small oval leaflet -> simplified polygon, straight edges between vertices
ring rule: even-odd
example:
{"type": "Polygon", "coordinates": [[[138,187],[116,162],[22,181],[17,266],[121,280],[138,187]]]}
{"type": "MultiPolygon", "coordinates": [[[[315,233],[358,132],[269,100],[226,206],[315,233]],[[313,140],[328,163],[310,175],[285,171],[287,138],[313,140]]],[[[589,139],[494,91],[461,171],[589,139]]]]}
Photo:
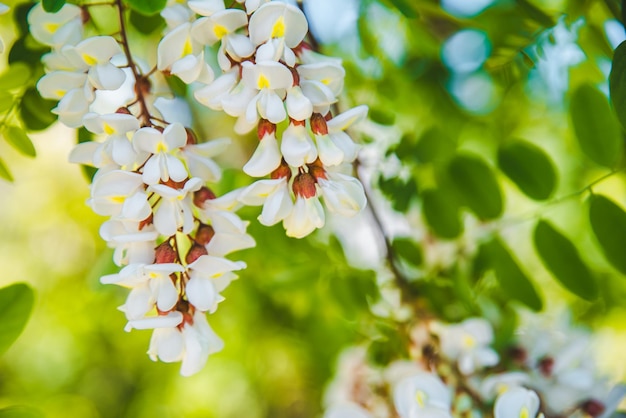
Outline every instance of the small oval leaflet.
{"type": "Polygon", "coordinates": [[[624,257],[624,251],[626,248],[626,212],[619,206],[611,200],[604,196],[600,195],[592,195],[589,199],[589,217],[591,226],[595,237],[604,255],[611,265],[626,276],[626,257],[624,257]]]}
{"type": "Polygon", "coordinates": [[[59,11],[65,4],[65,0],[42,0],[42,6],[45,11],[49,13],[55,13],[59,11]]]}
{"type": "Polygon", "coordinates": [[[459,209],[458,205],[453,196],[446,192],[439,189],[430,189],[424,191],[421,196],[422,202],[422,213],[427,223],[436,235],[442,238],[451,239],[455,238],[460,235],[463,230],[463,226],[460,219],[459,209]]]}
{"type": "Polygon", "coordinates": [[[19,128],[15,126],[7,126],[2,133],[2,135],[6,141],[22,154],[31,157],[36,157],[36,151],[32,142],[24,130],[19,128]]]}
{"type": "Polygon", "coordinates": [[[578,251],[572,242],[546,221],[540,220],[537,225],[534,232],[534,244],[536,249],[546,268],[551,272],[555,279],[569,291],[586,300],[594,300],[598,295],[598,287],[595,279],[587,266],[583,261],[578,251]]]}
{"type": "Polygon", "coordinates": [[[540,311],[543,307],[543,303],[532,282],[519,266],[516,260],[499,238],[495,238],[484,245],[484,254],[487,258],[488,266],[494,269],[496,277],[502,289],[507,296],[520,302],[535,311],[540,311]]]}
{"type": "Polygon", "coordinates": [[[27,285],[23,283],[18,283],[0,289],[0,355],[4,353],[23,331],[32,310],[34,301],[34,294],[32,289],[27,285]]]}
{"type": "Polygon", "coordinates": [[[549,198],[555,190],[557,179],[555,168],[552,162],[542,149],[528,142],[520,140],[515,140],[502,146],[498,152],[498,164],[503,173],[516,184],[519,189],[526,195],[535,200],[544,200],[549,198]]]}
{"type": "Polygon", "coordinates": [[[588,84],[583,84],[575,90],[571,99],[570,114],[576,136],[581,149],[586,156],[596,163],[610,168],[615,166],[620,161],[623,151],[623,140],[620,127],[606,97],[594,87],[588,84]]]}
{"type": "Polygon", "coordinates": [[[452,181],[456,187],[457,191],[462,203],[468,207],[481,219],[493,219],[498,217],[502,214],[503,208],[503,201],[501,191],[495,176],[491,169],[484,160],[476,156],[468,154],[458,154],[451,162],[448,168],[448,172],[452,181]]]}

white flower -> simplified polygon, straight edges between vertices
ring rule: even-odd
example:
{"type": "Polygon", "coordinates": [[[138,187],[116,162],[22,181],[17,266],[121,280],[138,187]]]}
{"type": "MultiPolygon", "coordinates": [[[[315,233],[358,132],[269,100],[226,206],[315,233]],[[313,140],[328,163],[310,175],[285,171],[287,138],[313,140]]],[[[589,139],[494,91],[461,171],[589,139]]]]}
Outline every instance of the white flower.
{"type": "Polygon", "coordinates": [[[366,199],[364,190],[362,185],[358,179],[338,173],[332,173],[326,172],[326,178],[318,177],[317,179],[326,207],[331,211],[347,217],[353,216],[360,212],[366,205],[366,199]]]}
{"type": "Polygon", "coordinates": [[[77,88],[69,91],[63,97],[55,108],[51,110],[51,112],[58,115],[60,121],[70,128],[77,128],[81,126],[83,117],[89,110],[89,105],[93,99],[85,95],[84,89],[77,88]]]}
{"type": "Polygon", "coordinates": [[[401,418],[426,417],[451,417],[449,412],[451,404],[451,392],[437,376],[426,372],[402,379],[395,387],[393,393],[394,403],[397,411],[401,418]]]}
{"type": "Polygon", "coordinates": [[[239,200],[246,205],[253,206],[263,205],[262,213],[258,218],[259,222],[264,225],[269,226],[276,224],[286,218],[293,211],[293,201],[290,195],[288,187],[288,180],[285,176],[277,179],[260,180],[247,187],[239,196],[239,200]]]}
{"type": "MultiPolygon", "coordinates": [[[[230,97],[231,92],[233,91],[240,81],[238,68],[233,68],[220,76],[210,84],[195,91],[194,96],[198,102],[214,110],[224,110],[222,102],[230,97]]],[[[242,108],[242,114],[245,113],[245,104],[242,108]]],[[[238,115],[233,115],[227,111],[225,112],[233,116],[240,116],[238,115]]],[[[250,91],[251,97],[253,97],[253,91],[250,91]]]]}
{"type": "Polygon", "coordinates": [[[290,123],[283,133],[281,141],[281,153],[286,162],[291,166],[296,167],[300,167],[306,164],[312,163],[317,159],[318,155],[317,149],[305,125],[301,123],[290,123]]]}
{"type": "Polygon", "coordinates": [[[254,240],[246,231],[249,222],[243,221],[234,213],[228,211],[209,209],[203,212],[209,220],[214,231],[215,235],[206,246],[207,252],[212,255],[222,257],[233,252],[253,247],[257,244],[254,240]]]}
{"type": "Polygon", "coordinates": [[[157,67],[159,71],[167,71],[177,76],[184,82],[188,84],[197,80],[207,84],[214,80],[214,75],[212,70],[204,60],[204,54],[200,45],[191,35],[191,23],[183,23],[167,34],[160,42],[157,49],[157,67]]]}
{"type": "Polygon", "coordinates": [[[285,108],[282,100],[286,93],[285,90],[291,87],[293,83],[293,76],[290,70],[281,63],[270,61],[264,61],[253,64],[247,61],[242,64],[242,80],[247,89],[258,92],[248,104],[246,110],[246,120],[251,123],[257,121],[259,117],[266,119],[275,124],[284,120],[287,116],[285,108]]]}
{"type": "Polygon", "coordinates": [[[297,195],[295,203],[291,212],[283,221],[283,225],[286,231],[286,235],[295,238],[301,238],[307,236],[317,228],[324,226],[325,220],[325,215],[321,204],[317,196],[307,198],[297,195]]]}
{"type": "Polygon", "coordinates": [[[181,312],[173,311],[175,312],[169,312],[165,315],[162,315],[150,317],[129,321],[125,329],[128,332],[134,329],[153,329],[170,328],[175,327],[182,323],[183,319],[183,316],[181,312]]]}
{"type": "Polygon", "coordinates": [[[365,118],[368,111],[368,106],[362,105],[345,111],[326,122],[329,137],[334,144],[342,151],[345,162],[353,162],[357,155],[358,147],[345,131],[347,129],[365,118]]]}
{"type": "Polygon", "coordinates": [[[134,195],[146,196],[143,188],[144,184],[139,174],[121,170],[113,170],[96,177],[93,182],[91,188],[91,198],[87,201],[96,214],[107,216],[115,216],[125,213],[124,218],[129,218],[131,213],[136,215],[136,222],[145,219],[150,215],[151,210],[146,198],[138,200],[128,198],[134,195]],[[140,204],[140,200],[145,201],[140,204]]]}
{"type": "Polygon", "coordinates": [[[166,181],[171,178],[174,182],[179,182],[187,178],[188,173],[182,162],[170,153],[185,145],[187,140],[187,134],[183,126],[178,123],[174,123],[167,126],[162,133],[156,129],[148,127],[139,129],[134,135],[132,141],[138,152],[145,152],[153,154],[144,165],[142,177],[145,183],[151,185],[158,183],[159,180],[166,181]]]}
{"type": "Polygon", "coordinates": [[[199,15],[204,16],[210,16],[214,13],[218,12],[225,9],[224,0],[189,0],[188,3],[189,8],[199,15]]]}
{"type": "Polygon", "coordinates": [[[252,43],[257,46],[261,45],[257,52],[257,57],[261,60],[271,60],[275,61],[282,60],[290,66],[295,66],[295,56],[292,50],[302,42],[308,30],[308,23],[302,11],[296,7],[282,2],[268,2],[255,11],[250,18],[249,30],[252,43]]]}
{"type": "Polygon", "coordinates": [[[441,350],[444,355],[450,359],[457,360],[458,367],[460,372],[466,375],[471,374],[476,370],[483,367],[492,366],[498,363],[499,357],[497,353],[488,346],[493,340],[493,331],[490,324],[485,320],[481,318],[469,318],[459,324],[445,326],[441,326],[434,330],[439,336],[441,344],[441,350]]]}
{"type": "Polygon", "coordinates": [[[267,133],[261,138],[255,151],[248,162],[244,165],[243,170],[245,173],[253,177],[264,177],[279,167],[282,157],[279,150],[274,127],[274,129],[267,133]]]}
{"type": "Polygon", "coordinates": [[[208,311],[212,313],[216,310],[217,304],[224,299],[219,293],[237,276],[232,271],[240,270],[246,267],[245,263],[241,262],[234,262],[221,257],[217,257],[208,255],[203,255],[188,266],[190,273],[190,279],[186,287],[186,291],[189,302],[201,311],[208,311]]]}
{"type": "MultiPolygon", "coordinates": [[[[110,160],[121,166],[131,165],[136,162],[140,158],[131,143],[127,135],[129,132],[133,132],[139,129],[139,122],[133,115],[114,113],[115,114],[100,115],[92,113],[86,115],[83,119],[83,123],[86,129],[96,134],[106,134],[108,137],[97,149],[93,159],[93,162],[110,160]],[[99,156],[98,153],[105,154],[99,156]]],[[[145,161],[147,155],[142,159],[145,161]]]]}
{"type": "Polygon", "coordinates": [[[480,392],[482,397],[488,400],[494,399],[498,395],[512,388],[525,386],[529,384],[530,380],[529,376],[525,373],[521,372],[507,372],[488,376],[480,383],[480,392]]]}
{"type": "Polygon", "coordinates": [[[200,178],[205,181],[210,182],[218,182],[221,177],[221,168],[210,158],[221,153],[226,150],[231,141],[227,138],[222,138],[213,140],[203,143],[186,145],[181,149],[181,153],[187,162],[188,169],[191,176],[200,178]]]}
{"type": "Polygon", "coordinates": [[[536,418],[539,410],[539,398],[535,392],[521,387],[516,387],[505,392],[497,398],[494,408],[494,418],[536,418]]]}
{"type": "Polygon", "coordinates": [[[161,17],[164,19],[169,30],[175,29],[177,27],[194,19],[194,14],[192,10],[187,6],[176,1],[172,2],[168,2],[168,5],[160,13],[161,17]]]}
{"type": "Polygon", "coordinates": [[[156,229],[159,233],[166,236],[170,236],[175,234],[177,230],[182,228],[183,234],[189,234],[192,230],[194,226],[194,220],[192,208],[191,193],[202,188],[202,181],[198,178],[192,178],[187,181],[182,189],[175,189],[162,184],[155,184],[150,186],[148,190],[156,193],[161,196],[161,200],[154,214],[153,222],[156,229]]]}
{"type": "Polygon", "coordinates": [[[296,121],[303,121],[309,118],[313,112],[313,105],[311,101],[307,96],[303,94],[302,88],[298,85],[296,85],[287,90],[287,95],[285,101],[287,112],[290,118],[296,121]]]}
{"type": "Polygon", "coordinates": [[[328,61],[301,65],[297,67],[297,71],[300,78],[300,84],[303,93],[312,103],[314,112],[324,114],[328,113],[332,104],[335,103],[343,88],[345,71],[340,62],[328,61]]]}
{"type": "Polygon", "coordinates": [[[58,49],[64,45],[74,45],[82,40],[82,15],[80,7],[67,3],[57,13],[49,13],[45,12],[41,3],[37,3],[30,11],[27,18],[30,28],[30,32],[37,41],[44,44],[58,49]]]}
{"type": "Polygon", "coordinates": [[[182,361],[180,373],[184,376],[190,376],[200,371],[205,365],[209,355],[221,350],[224,342],[216,335],[207,322],[205,314],[200,312],[195,312],[191,323],[185,322],[182,328],[174,327],[165,327],[155,328],[150,344],[148,354],[153,361],[160,360],[166,362],[173,362],[182,361]]]}
{"type": "Polygon", "coordinates": [[[111,58],[116,55],[122,52],[120,47],[116,40],[109,36],[94,36],[86,39],[78,44],[73,51],[82,61],[85,65],[89,67],[88,74],[88,79],[95,89],[116,90],[123,84],[126,78],[124,71],[111,63],[111,58]]]}
{"type": "Polygon", "coordinates": [[[143,264],[151,264],[155,259],[155,249],[158,233],[152,225],[140,227],[139,222],[124,221],[118,220],[111,220],[102,224],[100,228],[100,236],[107,242],[109,246],[115,249],[113,259],[116,265],[121,266],[121,265],[138,263],[143,264]]]}
{"type": "Polygon", "coordinates": [[[198,20],[194,23],[192,30],[192,36],[200,42],[210,46],[221,41],[217,57],[219,63],[222,70],[226,71],[231,68],[231,63],[228,57],[235,61],[239,62],[244,58],[251,56],[254,53],[255,49],[249,38],[245,35],[236,33],[237,30],[246,26],[248,21],[245,11],[239,10],[227,9],[213,14],[209,17],[205,17],[198,20]]]}

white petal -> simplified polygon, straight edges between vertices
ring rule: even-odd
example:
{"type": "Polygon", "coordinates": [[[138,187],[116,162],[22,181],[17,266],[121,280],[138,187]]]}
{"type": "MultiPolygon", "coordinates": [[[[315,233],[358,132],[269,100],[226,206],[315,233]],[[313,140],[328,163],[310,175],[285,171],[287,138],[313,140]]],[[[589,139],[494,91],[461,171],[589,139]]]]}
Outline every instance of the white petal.
{"type": "Polygon", "coordinates": [[[281,160],[281,155],[278,147],[278,143],[274,135],[268,134],[261,139],[253,155],[243,168],[243,171],[247,174],[254,177],[262,177],[267,175],[279,167],[281,160]]]}

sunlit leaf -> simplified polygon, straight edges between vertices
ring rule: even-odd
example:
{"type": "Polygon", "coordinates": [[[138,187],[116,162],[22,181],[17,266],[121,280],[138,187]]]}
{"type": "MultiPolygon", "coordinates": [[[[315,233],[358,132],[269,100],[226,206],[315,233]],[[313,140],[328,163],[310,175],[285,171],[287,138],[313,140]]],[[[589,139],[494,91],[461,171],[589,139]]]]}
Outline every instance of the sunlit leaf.
{"type": "Polygon", "coordinates": [[[410,18],[417,18],[419,15],[415,8],[415,3],[411,0],[388,0],[386,1],[399,10],[405,17],[410,18]]]}
{"type": "Polygon", "coordinates": [[[2,159],[0,159],[0,177],[8,181],[13,182],[14,178],[2,159]]]}
{"type": "Polygon", "coordinates": [[[392,248],[397,256],[399,256],[401,259],[414,266],[420,266],[423,260],[422,250],[420,246],[410,238],[395,238],[392,243],[392,248]]]}
{"type": "Polygon", "coordinates": [[[510,298],[518,301],[535,311],[540,311],[543,306],[542,300],[533,284],[506,246],[497,237],[484,245],[484,255],[487,257],[489,265],[494,269],[496,277],[504,293],[510,298]]]}
{"type": "Polygon", "coordinates": [[[42,0],[42,4],[43,8],[46,12],[53,13],[55,13],[59,11],[65,4],[65,0],[42,0]]]}
{"type": "Polygon", "coordinates": [[[14,96],[4,91],[0,91],[0,114],[5,112],[7,111],[13,106],[14,102],[14,96]]]}
{"type": "Polygon", "coordinates": [[[549,157],[538,147],[525,141],[515,140],[504,145],[499,149],[498,156],[498,163],[500,168],[520,189],[525,194],[531,198],[537,200],[545,200],[551,196],[556,186],[556,174],[554,166],[549,157]]]}
{"type": "Polygon", "coordinates": [[[17,150],[21,153],[27,156],[34,157],[36,156],[36,151],[32,142],[24,130],[19,128],[15,126],[7,126],[3,132],[3,136],[7,142],[13,146],[17,150]]]}
{"type": "Polygon", "coordinates": [[[534,232],[534,244],[537,251],[545,266],[560,283],[568,290],[580,297],[587,300],[592,300],[596,298],[598,294],[598,287],[595,279],[587,266],[583,261],[578,251],[572,242],[546,221],[541,220],[537,225],[534,232]]]}
{"type": "Polygon", "coordinates": [[[592,195],[589,199],[589,216],[592,229],[595,236],[603,253],[609,262],[618,270],[622,273],[626,275],[626,258],[623,253],[626,248],[626,212],[619,206],[611,200],[604,196],[600,195],[592,195]]]}
{"type": "Polygon", "coordinates": [[[27,84],[30,79],[32,72],[28,65],[22,62],[16,62],[8,67],[7,70],[0,74],[0,90],[8,90],[22,88],[27,84]]]}
{"type": "Polygon", "coordinates": [[[379,124],[384,125],[393,125],[395,121],[395,114],[391,112],[384,110],[380,108],[373,108],[369,110],[368,116],[370,120],[379,124]]]}
{"type": "Polygon", "coordinates": [[[491,219],[499,217],[503,210],[503,204],[501,191],[494,174],[488,165],[480,158],[476,156],[467,154],[458,154],[451,162],[449,166],[449,174],[455,186],[463,204],[467,206],[481,219],[491,219]]]}
{"type": "Polygon", "coordinates": [[[577,88],[573,93],[570,106],[570,115],[578,142],[585,155],[598,164],[608,167],[613,167],[621,160],[623,149],[623,140],[620,127],[611,109],[608,101],[604,95],[594,87],[588,84],[584,84],[577,88]]]}
{"type": "Polygon", "coordinates": [[[460,219],[459,207],[453,195],[446,191],[438,189],[430,189],[425,191],[421,194],[422,202],[422,213],[427,223],[431,228],[435,234],[442,238],[452,239],[458,237],[463,230],[463,226],[460,219]]]}
{"type": "Polygon", "coordinates": [[[141,14],[149,16],[154,15],[158,13],[166,6],[167,0],[125,0],[125,3],[133,10],[141,14]]]}
{"type": "Polygon", "coordinates": [[[18,283],[0,289],[0,354],[4,353],[18,337],[23,330],[32,311],[34,300],[34,294],[32,289],[27,285],[23,283],[18,283]]]}

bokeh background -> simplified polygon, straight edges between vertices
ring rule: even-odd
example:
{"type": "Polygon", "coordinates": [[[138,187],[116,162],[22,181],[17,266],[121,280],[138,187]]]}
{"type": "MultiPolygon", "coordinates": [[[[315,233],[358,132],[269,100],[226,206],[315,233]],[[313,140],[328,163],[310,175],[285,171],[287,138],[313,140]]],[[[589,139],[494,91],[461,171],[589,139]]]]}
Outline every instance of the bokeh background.
{"type": "MultiPolygon", "coordinates": [[[[498,232],[532,279],[543,298],[546,322],[567,316],[592,329],[599,363],[614,381],[626,378],[626,280],[606,262],[590,234],[585,206],[586,186],[612,171],[588,160],[575,139],[569,108],[572,89],[586,83],[607,94],[612,51],[625,37],[619,1],[443,0],[307,0],[303,4],[322,52],[342,58],[347,71],[345,94],[338,106],[343,109],[359,104],[370,105],[370,119],[356,130],[363,145],[362,171],[389,236],[407,236],[421,247],[421,261],[403,266],[411,277],[426,284],[427,305],[443,319],[456,320],[477,313],[501,323],[509,308],[522,312],[522,318],[537,315],[502,295],[492,275],[477,279],[467,273],[473,289],[469,302],[459,291],[458,267],[485,236],[498,232]],[[557,169],[556,191],[543,203],[530,199],[499,171],[496,176],[505,196],[505,214],[491,223],[480,222],[468,211],[457,211],[459,232],[453,239],[442,239],[422,211],[424,190],[444,190],[439,170],[458,151],[479,153],[495,168],[498,147],[510,138],[522,138],[543,150],[557,169]],[[590,303],[570,293],[552,278],[533,249],[532,230],[538,218],[549,220],[573,241],[597,278],[601,296],[590,303]]],[[[99,276],[116,271],[110,253],[97,233],[103,220],[87,208],[89,181],[82,168],[67,163],[67,155],[77,140],[76,132],[54,123],[49,129],[31,134],[38,156],[30,160],[2,141],[0,155],[13,174],[14,182],[0,181],[0,286],[25,281],[36,290],[35,309],[22,336],[0,359],[0,406],[27,405],[47,418],[172,417],[320,417],[325,387],[333,376],[337,356],[345,346],[372,343],[382,320],[403,317],[383,262],[381,239],[368,211],[355,221],[331,220],[323,230],[303,240],[287,239],[281,227],[264,228],[255,221],[255,208],[242,210],[258,246],[238,254],[249,266],[224,293],[226,300],[209,321],[225,342],[225,350],[212,356],[203,372],[189,378],[179,377],[177,364],[153,363],[145,354],[151,334],[145,331],[124,332],[125,318],[116,308],[124,302],[127,290],[99,284],[99,276]]],[[[253,146],[254,138],[237,138],[238,147],[220,160],[225,166],[224,180],[215,190],[223,191],[250,183],[238,170],[253,146]]],[[[226,135],[234,123],[228,117],[192,107],[206,139],[226,135]]],[[[626,183],[619,165],[613,174],[592,187],[623,205],[626,200],[626,183]]],[[[19,37],[12,14],[0,16],[0,26],[6,49],[0,61],[8,61],[12,43],[19,37]]],[[[137,45],[149,45],[151,37],[133,31],[137,45]]],[[[373,352],[376,361],[388,353],[373,352]]]]}

